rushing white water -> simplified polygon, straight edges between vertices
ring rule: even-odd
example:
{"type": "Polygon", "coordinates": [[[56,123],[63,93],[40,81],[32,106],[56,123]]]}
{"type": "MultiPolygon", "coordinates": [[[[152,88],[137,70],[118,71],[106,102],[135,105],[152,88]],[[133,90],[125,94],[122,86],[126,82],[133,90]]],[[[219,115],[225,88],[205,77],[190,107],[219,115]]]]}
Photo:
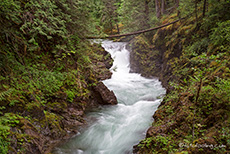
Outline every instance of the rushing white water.
{"type": "Polygon", "coordinates": [[[57,154],[128,154],[132,153],[132,147],[145,137],[145,133],[147,129],[151,124],[152,120],[152,116],[157,108],[161,100],[156,98],[166,93],[165,90],[157,79],[147,79],[135,73],[129,73],[130,69],[129,64],[129,52],[125,49],[126,43],[107,41],[103,41],[102,45],[111,55],[114,60],[111,70],[113,73],[112,78],[102,82],[111,90],[113,90],[118,100],[118,105],[112,106],[104,106],[94,112],[91,112],[88,116],[92,123],[87,129],[60,147],[56,148],[54,153],[57,154]]]}

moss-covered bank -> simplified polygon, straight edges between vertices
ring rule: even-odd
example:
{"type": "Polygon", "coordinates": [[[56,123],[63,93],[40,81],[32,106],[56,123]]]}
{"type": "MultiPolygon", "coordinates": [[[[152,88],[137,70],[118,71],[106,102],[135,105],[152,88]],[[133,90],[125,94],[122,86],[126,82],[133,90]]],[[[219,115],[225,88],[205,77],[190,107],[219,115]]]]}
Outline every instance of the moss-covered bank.
{"type": "MultiPolygon", "coordinates": [[[[63,0],[2,0],[0,3],[0,105],[0,154],[47,153],[52,146],[60,140],[68,137],[77,132],[78,126],[84,124],[84,113],[87,109],[99,105],[103,100],[103,105],[107,103],[104,97],[103,88],[106,88],[98,81],[108,78],[111,74],[108,69],[112,64],[110,55],[108,55],[100,45],[92,45],[89,41],[84,39],[87,35],[91,34],[100,33],[96,29],[97,21],[95,16],[98,14],[94,4],[86,0],[73,0],[69,1],[63,0]]],[[[107,94],[114,95],[108,89],[104,89],[107,94]]],[[[109,101],[114,104],[117,101],[109,101]]]]}
{"type": "MultiPolygon", "coordinates": [[[[146,139],[142,140],[138,145],[134,146],[134,153],[144,154],[151,153],[221,153],[228,153],[230,149],[230,120],[229,116],[230,106],[229,107],[230,99],[230,69],[230,54],[229,33],[230,21],[229,2],[222,2],[214,6],[209,6],[209,11],[206,17],[202,17],[202,13],[198,13],[196,18],[195,14],[190,16],[185,20],[157,31],[154,36],[150,40],[143,35],[135,38],[131,43],[133,50],[132,57],[134,60],[133,70],[140,72],[145,76],[158,76],[161,80],[167,89],[167,94],[153,117],[155,121],[147,132],[146,139]]],[[[176,13],[161,20],[163,24],[176,19],[176,13]]]]}
{"type": "Polygon", "coordinates": [[[100,89],[101,85],[97,87],[98,81],[110,78],[111,74],[108,68],[111,68],[112,60],[110,56],[103,48],[96,44],[92,45],[87,41],[81,43],[85,44],[83,48],[85,55],[77,58],[73,53],[61,59],[54,58],[52,53],[30,53],[23,57],[23,63],[10,53],[2,54],[7,59],[7,68],[2,68],[3,73],[8,76],[1,76],[0,81],[1,85],[0,90],[0,99],[1,103],[0,112],[0,153],[48,153],[54,145],[63,139],[67,139],[72,135],[77,133],[79,127],[85,123],[84,116],[86,110],[101,104],[105,104],[107,102],[102,102],[102,92],[107,90],[107,96],[109,92],[107,89],[100,89]]]}

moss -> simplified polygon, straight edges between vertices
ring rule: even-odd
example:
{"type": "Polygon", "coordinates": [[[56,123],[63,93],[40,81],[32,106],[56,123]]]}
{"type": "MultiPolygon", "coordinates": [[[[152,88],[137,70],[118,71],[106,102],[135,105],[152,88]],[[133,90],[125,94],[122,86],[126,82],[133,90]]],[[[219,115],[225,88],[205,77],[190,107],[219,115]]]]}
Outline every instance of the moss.
{"type": "MultiPolygon", "coordinates": [[[[170,151],[174,153],[176,152],[181,153],[187,152],[188,153],[223,153],[229,150],[229,136],[224,133],[230,131],[226,128],[230,126],[229,119],[229,87],[229,69],[225,66],[230,66],[229,61],[229,52],[226,50],[221,50],[227,47],[224,43],[218,43],[222,48],[216,48],[210,43],[211,39],[212,29],[207,32],[200,25],[205,24],[198,14],[199,19],[197,24],[194,17],[192,17],[187,19],[179,24],[175,24],[174,26],[163,28],[157,31],[153,38],[153,47],[163,53],[162,60],[163,64],[162,69],[162,80],[167,82],[167,94],[160,106],[153,116],[155,121],[149,129],[147,133],[147,138],[140,143],[141,149],[139,149],[139,153],[166,153],[170,151]],[[166,141],[162,143],[171,143],[172,147],[165,144],[157,143],[163,146],[159,149],[155,145],[158,141],[162,141],[166,141]],[[160,135],[162,136],[162,140],[156,138],[160,135]],[[214,145],[223,146],[214,148],[214,145]],[[170,80],[174,84],[168,84],[170,80]]],[[[220,27],[227,23],[223,23],[218,26],[212,30],[221,31],[220,27]]],[[[173,16],[166,18],[164,22],[172,20],[173,16]]]]}
{"type": "Polygon", "coordinates": [[[160,62],[158,56],[159,58],[160,54],[159,51],[154,49],[152,45],[144,35],[140,35],[140,36],[134,38],[132,43],[131,45],[132,49],[131,56],[132,61],[131,62],[131,68],[134,72],[138,72],[145,76],[149,77],[155,75],[159,72],[160,68],[159,66],[160,62]]]}
{"type": "Polygon", "coordinates": [[[45,122],[51,131],[51,133],[54,133],[55,135],[52,134],[53,137],[56,138],[61,138],[61,136],[60,136],[63,132],[64,134],[66,133],[61,126],[61,124],[60,123],[63,118],[53,113],[46,111],[44,111],[45,115],[45,122]]]}
{"type": "Polygon", "coordinates": [[[83,115],[86,108],[92,105],[90,101],[92,99],[92,86],[94,86],[102,75],[109,72],[108,68],[111,62],[108,53],[101,47],[96,47],[87,43],[81,44],[81,45],[82,54],[80,55],[74,51],[61,58],[56,51],[56,57],[50,52],[35,52],[24,55],[22,63],[18,62],[18,57],[11,52],[4,57],[7,59],[7,65],[8,71],[4,75],[0,77],[0,83],[4,85],[0,87],[0,99],[1,103],[0,112],[0,124],[1,128],[0,139],[0,150],[6,153],[8,151],[14,153],[33,153],[33,150],[37,152],[44,153],[50,148],[53,141],[59,139],[67,138],[72,133],[77,133],[76,127],[84,123],[83,115]],[[98,62],[107,63],[101,67],[97,66],[98,62]],[[99,69],[104,71],[97,73],[99,69]],[[16,118],[15,115],[21,116],[16,118]],[[100,60],[96,58],[100,56],[100,60]]]}
{"type": "Polygon", "coordinates": [[[67,109],[67,107],[68,107],[66,102],[62,101],[63,102],[48,102],[46,106],[47,109],[54,110],[61,110],[59,111],[67,109]]]}

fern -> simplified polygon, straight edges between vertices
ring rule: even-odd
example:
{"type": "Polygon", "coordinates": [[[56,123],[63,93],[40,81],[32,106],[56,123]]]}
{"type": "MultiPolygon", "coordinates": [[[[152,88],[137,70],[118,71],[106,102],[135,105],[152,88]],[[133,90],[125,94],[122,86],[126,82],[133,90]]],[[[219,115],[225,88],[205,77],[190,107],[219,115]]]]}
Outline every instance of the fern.
{"type": "Polygon", "coordinates": [[[11,93],[12,93],[14,89],[13,88],[9,88],[8,90],[1,92],[0,93],[0,101],[2,101],[6,100],[6,97],[9,97],[11,93]]]}

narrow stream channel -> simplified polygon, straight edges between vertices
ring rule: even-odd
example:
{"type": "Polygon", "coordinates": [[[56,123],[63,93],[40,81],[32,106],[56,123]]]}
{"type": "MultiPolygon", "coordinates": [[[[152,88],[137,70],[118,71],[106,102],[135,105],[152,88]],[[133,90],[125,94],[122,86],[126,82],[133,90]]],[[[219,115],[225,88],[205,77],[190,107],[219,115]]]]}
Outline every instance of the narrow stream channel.
{"type": "Polygon", "coordinates": [[[132,154],[132,147],[145,137],[145,133],[146,131],[153,121],[152,116],[156,110],[161,100],[157,97],[165,94],[165,90],[157,79],[147,79],[136,73],[130,73],[129,60],[129,53],[126,49],[126,43],[121,42],[103,41],[102,45],[111,55],[114,60],[111,70],[113,73],[112,78],[102,82],[111,90],[113,90],[118,100],[118,105],[112,106],[104,106],[94,112],[88,113],[88,118],[91,119],[91,123],[89,127],[63,145],[55,149],[55,154],[132,154]]]}

